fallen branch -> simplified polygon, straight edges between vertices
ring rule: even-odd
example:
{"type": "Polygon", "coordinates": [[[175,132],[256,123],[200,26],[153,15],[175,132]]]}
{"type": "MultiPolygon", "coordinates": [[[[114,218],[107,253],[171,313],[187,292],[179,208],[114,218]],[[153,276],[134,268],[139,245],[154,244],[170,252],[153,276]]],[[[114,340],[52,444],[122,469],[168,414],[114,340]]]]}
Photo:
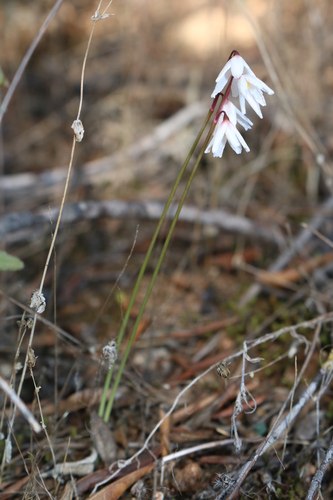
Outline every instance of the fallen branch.
{"type": "MultiPolygon", "coordinates": [[[[93,220],[103,217],[114,219],[138,219],[159,220],[164,208],[164,203],[151,201],[137,202],[128,202],[117,200],[110,201],[92,201],[70,204],[64,207],[62,219],[62,223],[74,223],[80,220],[93,220]]],[[[214,226],[223,230],[255,238],[263,241],[280,245],[284,243],[284,238],[279,229],[260,225],[245,217],[234,215],[221,210],[202,211],[194,206],[184,206],[180,214],[179,220],[191,223],[200,223],[204,225],[214,226]]],[[[9,242],[8,235],[39,226],[45,225],[48,232],[50,229],[50,220],[56,220],[59,212],[59,207],[52,209],[43,209],[37,213],[29,212],[11,213],[0,218],[0,242],[5,238],[9,242]]],[[[171,205],[167,218],[173,220],[177,205],[171,205]]],[[[12,240],[16,242],[20,239],[26,237],[26,233],[17,236],[12,240]]]]}
{"type": "MultiPolygon", "coordinates": [[[[203,102],[195,102],[179,111],[156,127],[152,133],[139,140],[127,149],[105,157],[75,167],[71,181],[71,188],[86,185],[96,184],[106,181],[119,185],[123,185],[137,176],[142,175],[142,165],[137,161],[156,147],[189,125],[192,121],[205,115],[207,111],[207,104],[203,102]]],[[[16,200],[24,195],[31,199],[49,196],[61,192],[66,178],[68,167],[59,167],[52,170],[48,170],[39,174],[29,173],[3,176],[1,180],[3,195],[6,200],[16,200]]]]}

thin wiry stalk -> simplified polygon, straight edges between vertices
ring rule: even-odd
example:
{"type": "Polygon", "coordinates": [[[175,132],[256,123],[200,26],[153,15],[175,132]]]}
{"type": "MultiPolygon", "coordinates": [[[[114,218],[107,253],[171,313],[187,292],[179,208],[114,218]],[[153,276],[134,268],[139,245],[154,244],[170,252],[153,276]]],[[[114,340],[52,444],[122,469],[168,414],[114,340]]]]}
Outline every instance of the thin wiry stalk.
{"type": "MultiPolygon", "coordinates": [[[[54,248],[59,229],[66,198],[68,190],[70,177],[73,165],[76,143],[76,139],[74,135],[71,151],[69,164],[61,203],[59,212],[46,261],[41,280],[39,289],[39,293],[42,294],[44,284],[46,275],[54,248]]],[[[78,106],[77,121],[80,117],[83,103],[83,93],[85,69],[92,38],[96,24],[101,19],[98,17],[93,17],[93,24],[84,57],[81,75],[80,93],[79,108],[78,106]]],[[[35,312],[31,330],[27,351],[19,385],[17,392],[18,397],[20,396],[28,365],[30,349],[32,351],[32,344],[38,315],[35,312]]],[[[10,441],[11,433],[15,420],[17,406],[14,406],[6,440],[5,450],[3,457],[1,466],[0,483],[2,478],[5,463],[6,451],[10,441]]],[[[33,47],[32,53],[36,47],[38,42],[30,47],[29,54],[33,47]]],[[[58,0],[56,6],[60,6],[63,0],[58,0]]],[[[1,108],[0,121],[5,108],[1,108]]],[[[41,29],[36,38],[39,40],[41,33],[41,29]]],[[[102,4],[102,0],[100,0],[98,10],[102,4]]],[[[51,20],[49,15],[47,19],[48,23],[51,20]]],[[[26,65],[23,65],[23,71],[26,65]]]]}
{"type": "Polygon", "coordinates": [[[311,484],[306,497],[306,500],[313,500],[317,492],[320,494],[321,484],[325,474],[328,468],[333,462],[333,440],[332,440],[328,450],[322,463],[316,472],[311,482],[311,484]]]}
{"type": "Polygon", "coordinates": [[[64,0],[57,0],[54,6],[45,20],[39,31],[29,48],[20,65],[17,70],[15,75],[11,83],[7,92],[0,108],[0,123],[1,123],[8,106],[18,84],[21,78],[29,61],[42,37],[46,31],[49,24],[59,9],[64,0]]]}
{"type": "Polygon", "coordinates": [[[35,397],[36,397],[39,410],[42,421],[42,428],[44,431],[46,438],[47,442],[48,442],[51,453],[54,466],[55,468],[56,466],[56,460],[52,444],[48,433],[47,428],[44,422],[43,411],[42,413],[42,408],[38,392],[39,392],[39,389],[36,384],[32,368],[32,366],[30,363],[29,367],[30,373],[33,383],[35,391],[35,397]]]}
{"type": "Polygon", "coordinates": [[[15,392],[4,379],[0,375],[0,387],[6,394],[14,403],[35,432],[39,432],[43,429],[36,420],[30,411],[26,406],[23,401],[19,398],[15,392]]]}

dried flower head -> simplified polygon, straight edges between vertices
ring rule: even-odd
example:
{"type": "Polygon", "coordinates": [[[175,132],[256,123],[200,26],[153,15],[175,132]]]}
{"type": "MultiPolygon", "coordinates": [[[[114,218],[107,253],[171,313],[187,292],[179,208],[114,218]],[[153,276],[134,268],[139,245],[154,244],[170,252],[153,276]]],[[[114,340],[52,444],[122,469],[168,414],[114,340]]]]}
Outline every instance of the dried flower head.
{"type": "Polygon", "coordinates": [[[46,300],[42,292],[38,289],[37,289],[31,294],[30,308],[37,312],[35,313],[41,314],[45,311],[46,305],[46,300]]]}
{"type": "Polygon", "coordinates": [[[230,368],[230,363],[223,361],[221,361],[217,366],[217,371],[218,375],[222,378],[228,379],[230,376],[230,371],[229,366],[230,368]]]}
{"type": "Polygon", "coordinates": [[[106,361],[107,360],[109,365],[107,369],[111,370],[114,364],[117,359],[117,345],[116,341],[112,340],[102,349],[101,359],[102,361],[106,361]]]}
{"type": "Polygon", "coordinates": [[[75,137],[76,142],[81,142],[83,138],[84,134],[85,131],[81,120],[75,120],[72,125],[71,128],[73,129],[75,137]]]}
{"type": "Polygon", "coordinates": [[[35,355],[34,351],[30,346],[28,349],[28,367],[31,369],[35,366],[37,357],[35,355]]]}

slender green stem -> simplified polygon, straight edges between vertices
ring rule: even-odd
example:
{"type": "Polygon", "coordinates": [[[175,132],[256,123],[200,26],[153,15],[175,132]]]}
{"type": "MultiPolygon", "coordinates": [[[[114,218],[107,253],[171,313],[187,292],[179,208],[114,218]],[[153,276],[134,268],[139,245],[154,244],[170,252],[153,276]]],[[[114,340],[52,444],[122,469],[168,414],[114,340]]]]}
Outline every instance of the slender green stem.
{"type": "MultiPolygon", "coordinates": [[[[134,288],[119,332],[117,341],[119,350],[120,345],[129,319],[132,307],[149,260],[160,230],[178,186],[190,160],[199,141],[209,121],[213,111],[210,108],[203,125],[178,175],[164,209],[155,231],[151,242],[140,271],[134,288]]],[[[109,401],[106,413],[105,409],[107,393],[111,383],[113,372],[113,367],[108,373],[106,379],[99,409],[99,416],[102,418],[104,414],[104,421],[108,422],[113,402],[114,396],[111,402],[109,401]]],[[[125,363],[123,361],[117,375],[117,380],[121,377],[123,369],[125,363]]],[[[132,334],[126,350],[131,348],[135,333],[132,332],[132,334]]],[[[137,320],[135,324],[136,328],[132,331],[136,331],[139,321],[137,320]]],[[[143,309],[140,318],[140,320],[143,312],[143,309]]],[[[145,307],[147,300],[144,304],[145,307]]]]}
{"type": "MultiPolygon", "coordinates": [[[[121,379],[122,373],[130,351],[137,330],[156,279],[158,274],[166,252],[180,213],[186,199],[187,195],[195,174],[208,143],[215,125],[214,123],[213,123],[195,164],[185,188],[177,209],[163,247],[157,264],[145,296],[135,323],[129,340],[113,386],[112,390],[104,416],[104,421],[107,422],[110,416],[117,389],[121,379]]],[[[171,198],[171,194],[168,200],[168,205],[171,198]]],[[[183,170],[185,170],[183,166],[183,170]]]]}

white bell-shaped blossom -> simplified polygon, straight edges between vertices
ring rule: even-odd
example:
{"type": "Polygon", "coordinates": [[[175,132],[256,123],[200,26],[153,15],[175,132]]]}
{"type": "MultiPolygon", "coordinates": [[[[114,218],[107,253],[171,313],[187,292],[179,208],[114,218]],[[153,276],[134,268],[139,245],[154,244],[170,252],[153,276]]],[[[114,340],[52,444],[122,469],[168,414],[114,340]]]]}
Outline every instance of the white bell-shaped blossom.
{"type": "Polygon", "coordinates": [[[264,91],[270,95],[274,94],[274,91],[267,86],[267,85],[254,75],[246,74],[242,74],[238,79],[234,79],[232,83],[232,95],[235,97],[239,97],[240,107],[243,114],[246,114],[245,99],[259,117],[263,118],[260,106],[266,106],[266,102],[263,93],[264,91]]]}
{"type": "Polygon", "coordinates": [[[255,75],[251,69],[242,57],[238,54],[229,59],[224,67],[221,71],[216,80],[216,85],[211,97],[214,98],[220,93],[221,93],[228,81],[231,76],[236,79],[240,78],[240,76],[244,74],[248,74],[255,75]]]}
{"type": "Polygon", "coordinates": [[[230,101],[226,99],[222,106],[221,110],[225,112],[231,123],[235,126],[236,126],[238,122],[241,126],[242,125],[245,130],[251,129],[253,125],[253,123],[230,101]]]}
{"type": "Polygon", "coordinates": [[[208,146],[205,151],[205,153],[209,153],[212,150],[214,157],[219,157],[221,158],[227,142],[228,142],[234,151],[239,155],[242,151],[242,146],[247,152],[251,151],[240,133],[237,129],[235,125],[227,118],[224,112],[222,112],[215,127],[213,134],[208,146]]]}

